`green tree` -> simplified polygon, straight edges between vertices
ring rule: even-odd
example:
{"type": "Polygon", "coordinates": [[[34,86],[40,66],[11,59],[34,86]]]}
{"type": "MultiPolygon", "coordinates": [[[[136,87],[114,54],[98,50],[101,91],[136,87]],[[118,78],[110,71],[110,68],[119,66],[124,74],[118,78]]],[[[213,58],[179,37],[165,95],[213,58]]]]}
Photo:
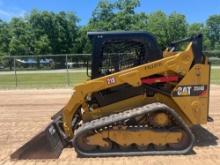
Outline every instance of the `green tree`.
{"type": "Polygon", "coordinates": [[[140,1],[138,0],[125,0],[127,1],[123,0],[117,0],[115,4],[118,9],[122,12],[126,14],[135,14],[134,8],[135,10],[135,8],[140,6],[140,1]]]}
{"type": "MultiPolygon", "coordinates": [[[[121,30],[125,31],[132,30],[140,30],[140,27],[137,26],[141,25],[138,23],[140,17],[139,14],[135,13],[135,8],[139,6],[140,4],[139,0],[130,0],[126,1],[122,0],[119,0],[115,2],[115,11],[116,9],[117,13],[115,13],[115,15],[112,19],[110,23],[111,27],[111,29],[116,30],[121,30]]],[[[142,13],[142,19],[144,15],[142,13]]]]}
{"type": "Polygon", "coordinates": [[[91,22],[102,21],[107,21],[111,20],[114,15],[113,11],[114,5],[115,4],[113,4],[108,0],[100,0],[97,6],[94,11],[93,10],[91,22]]]}
{"type": "Polygon", "coordinates": [[[167,20],[168,21],[167,26],[168,24],[168,42],[170,42],[178,40],[183,38],[187,36],[187,23],[184,15],[176,13],[175,11],[174,13],[170,14],[167,20]]]}
{"type": "Polygon", "coordinates": [[[76,43],[77,41],[77,53],[91,53],[92,51],[92,47],[91,42],[88,38],[87,36],[87,32],[91,31],[91,26],[90,28],[88,24],[87,26],[85,26],[81,27],[79,31],[78,32],[78,37],[76,43]]]}
{"type": "Polygon", "coordinates": [[[190,36],[195,35],[199,33],[203,34],[203,49],[205,50],[209,50],[211,46],[211,43],[208,37],[208,31],[204,24],[200,23],[193,23],[188,26],[188,30],[187,35],[190,36]]]}
{"type": "Polygon", "coordinates": [[[220,46],[220,15],[213,15],[209,17],[206,23],[207,25],[208,33],[207,35],[211,43],[211,48],[215,49],[216,48],[217,48],[219,44],[220,46]]]}
{"type": "Polygon", "coordinates": [[[175,41],[183,38],[187,36],[187,26],[188,26],[184,15],[176,13],[176,12],[173,13],[168,16],[163,12],[162,11],[158,11],[153,13],[152,13],[148,16],[146,30],[154,34],[156,37],[162,49],[163,49],[173,41],[175,41]]]}
{"type": "Polygon", "coordinates": [[[69,53],[73,53],[75,51],[78,27],[77,25],[78,19],[73,13],[69,13],[61,12],[57,14],[53,12],[49,12],[45,11],[42,12],[37,10],[33,10],[29,16],[27,18],[28,22],[30,22],[31,27],[32,27],[35,38],[37,45],[43,45],[43,51],[39,50],[39,46],[35,52],[41,52],[57,54],[69,53]],[[45,45],[47,45],[49,49],[45,49],[45,45]],[[40,42],[45,42],[43,43],[40,42]]]}
{"type": "Polygon", "coordinates": [[[150,32],[156,36],[157,40],[163,49],[164,48],[167,46],[169,33],[168,28],[168,19],[165,13],[161,11],[158,11],[153,13],[148,16],[148,21],[146,30],[150,32]]]}
{"type": "Polygon", "coordinates": [[[38,40],[35,40],[34,45],[34,54],[49,54],[47,53],[51,52],[50,42],[47,35],[43,35],[41,36],[40,36],[38,40]]]}
{"type": "Polygon", "coordinates": [[[0,56],[3,55],[7,54],[9,51],[9,44],[11,37],[9,33],[9,27],[7,23],[1,20],[0,21],[0,56]]]}
{"type": "Polygon", "coordinates": [[[92,14],[92,16],[90,20],[89,19],[89,24],[86,26],[92,31],[104,31],[111,30],[111,23],[110,25],[111,20],[114,16],[113,10],[115,5],[108,0],[100,0],[92,14]]]}
{"type": "Polygon", "coordinates": [[[188,28],[188,32],[187,32],[189,36],[190,36],[200,33],[204,33],[205,29],[204,24],[200,23],[193,23],[189,25],[188,28]]]}
{"type": "Polygon", "coordinates": [[[92,17],[89,22],[88,27],[91,31],[107,31],[124,30],[122,31],[131,30],[135,30],[140,29],[137,27],[142,25],[140,24],[145,21],[147,20],[145,19],[144,19],[145,14],[141,13],[140,15],[135,13],[135,8],[139,6],[141,1],[137,0],[129,0],[125,1],[123,0],[119,0],[115,2],[114,3],[107,0],[101,0],[94,11],[92,17]],[[140,21],[140,18],[143,18],[144,20],[139,23],[137,22],[140,21]]]}
{"type": "Polygon", "coordinates": [[[220,15],[216,15],[210,16],[205,24],[195,23],[188,25],[184,15],[175,12],[167,16],[164,12],[160,11],[148,14],[143,12],[138,14],[135,9],[140,6],[140,0],[118,0],[114,1],[108,0],[100,0],[97,6],[94,10],[90,19],[87,25],[79,27],[78,24],[79,19],[73,12],[61,12],[57,13],[53,12],[34,10],[23,18],[13,18],[11,21],[7,22],[0,20],[0,55],[11,53],[12,55],[29,54],[58,54],[81,53],[91,53],[91,44],[87,36],[87,31],[147,31],[153,33],[163,50],[170,42],[176,40],[199,33],[204,33],[204,48],[207,50],[220,48],[220,15]]]}
{"type": "Polygon", "coordinates": [[[9,43],[9,51],[11,55],[17,55],[32,54],[32,47],[31,43],[32,40],[31,29],[28,23],[26,22],[22,19],[18,18],[13,18],[10,22],[9,24],[11,39],[9,43]]]}
{"type": "Polygon", "coordinates": [[[78,33],[78,29],[77,25],[78,19],[73,13],[69,13],[61,12],[56,15],[56,20],[59,31],[58,32],[58,38],[59,36],[58,43],[58,47],[60,49],[55,52],[66,53],[72,53],[76,51],[76,41],[78,33]]]}

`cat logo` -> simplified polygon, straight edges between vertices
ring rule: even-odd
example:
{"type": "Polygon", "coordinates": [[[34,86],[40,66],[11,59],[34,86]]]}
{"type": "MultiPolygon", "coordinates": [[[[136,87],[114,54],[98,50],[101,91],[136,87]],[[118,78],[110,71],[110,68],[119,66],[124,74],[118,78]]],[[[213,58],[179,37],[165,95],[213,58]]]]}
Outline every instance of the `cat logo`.
{"type": "Polygon", "coordinates": [[[177,88],[177,95],[180,96],[188,96],[186,95],[190,96],[191,92],[191,88],[193,87],[189,86],[185,86],[181,87],[181,86],[177,88]]]}
{"type": "Polygon", "coordinates": [[[208,96],[208,94],[207,89],[208,89],[207,85],[181,85],[183,86],[179,86],[172,91],[172,96],[176,97],[181,96],[208,96]]]}

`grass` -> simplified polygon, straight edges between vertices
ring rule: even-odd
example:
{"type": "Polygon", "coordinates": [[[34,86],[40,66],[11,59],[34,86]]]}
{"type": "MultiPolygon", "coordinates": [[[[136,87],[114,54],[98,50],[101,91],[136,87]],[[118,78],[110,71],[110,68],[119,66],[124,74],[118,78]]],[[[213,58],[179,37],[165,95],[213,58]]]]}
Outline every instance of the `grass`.
{"type": "MultiPolygon", "coordinates": [[[[78,83],[85,81],[85,80],[89,78],[87,77],[85,72],[79,72],[69,73],[69,81],[67,79],[67,74],[65,73],[40,73],[22,74],[18,72],[17,77],[17,87],[20,88],[54,88],[71,87],[78,83]],[[69,86],[68,83],[68,81],[69,82],[69,86]]],[[[13,74],[8,74],[6,75],[0,75],[0,89],[3,89],[16,88],[15,78],[13,74]]],[[[216,68],[211,70],[211,83],[214,84],[220,84],[220,68],[216,68]]]]}
{"type": "Polygon", "coordinates": [[[220,69],[212,69],[211,72],[211,83],[214,84],[220,84],[220,69]]]}
{"type": "MultiPolygon", "coordinates": [[[[73,85],[84,81],[89,78],[86,75],[86,73],[80,72],[76,72],[72,73],[69,73],[69,79],[67,79],[67,74],[65,73],[42,73],[22,74],[17,73],[17,87],[20,88],[55,88],[69,86],[73,86],[73,85]]],[[[14,88],[16,87],[15,76],[13,75],[0,75],[0,88],[14,88]]]]}

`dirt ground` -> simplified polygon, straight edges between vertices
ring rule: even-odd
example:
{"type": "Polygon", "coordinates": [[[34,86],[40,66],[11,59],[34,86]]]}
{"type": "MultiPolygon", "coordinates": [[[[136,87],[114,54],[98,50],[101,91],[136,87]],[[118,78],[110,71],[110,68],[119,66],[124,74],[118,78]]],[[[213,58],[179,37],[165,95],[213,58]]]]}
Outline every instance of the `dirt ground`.
{"type": "Polygon", "coordinates": [[[195,164],[205,164],[209,165],[216,164],[220,164],[220,145],[219,141],[220,135],[220,86],[212,85],[211,88],[210,111],[210,116],[215,120],[202,127],[197,127],[195,133],[196,137],[200,136],[199,141],[196,142],[193,152],[189,155],[173,156],[151,156],[129,157],[94,158],[77,158],[76,154],[73,149],[69,148],[64,150],[59,159],[55,160],[29,160],[11,161],[9,156],[13,152],[49,123],[50,119],[50,116],[62,108],[68,100],[72,93],[71,89],[61,89],[39,90],[4,90],[0,91],[0,165],[15,164],[24,164],[28,165],[37,164],[62,164],[87,165],[85,164],[93,165],[104,164],[108,165],[119,164],[130,164],[134,165],[147,164],[188,164],[186,165],[195,164]]]}

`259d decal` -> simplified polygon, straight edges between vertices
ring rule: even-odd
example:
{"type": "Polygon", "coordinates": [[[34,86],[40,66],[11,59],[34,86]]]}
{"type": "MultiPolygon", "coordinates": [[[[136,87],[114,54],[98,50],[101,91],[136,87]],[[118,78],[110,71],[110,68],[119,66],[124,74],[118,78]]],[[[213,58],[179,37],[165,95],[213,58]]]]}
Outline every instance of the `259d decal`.
{"type": "Polygon", "coordinates": [[[175,91],[172,92],[172,96],[176,97],[179,96],[206,96],[207,94],[207,85],[182,85],[184,86],[179,86],[173,90],[175,91]]]}

